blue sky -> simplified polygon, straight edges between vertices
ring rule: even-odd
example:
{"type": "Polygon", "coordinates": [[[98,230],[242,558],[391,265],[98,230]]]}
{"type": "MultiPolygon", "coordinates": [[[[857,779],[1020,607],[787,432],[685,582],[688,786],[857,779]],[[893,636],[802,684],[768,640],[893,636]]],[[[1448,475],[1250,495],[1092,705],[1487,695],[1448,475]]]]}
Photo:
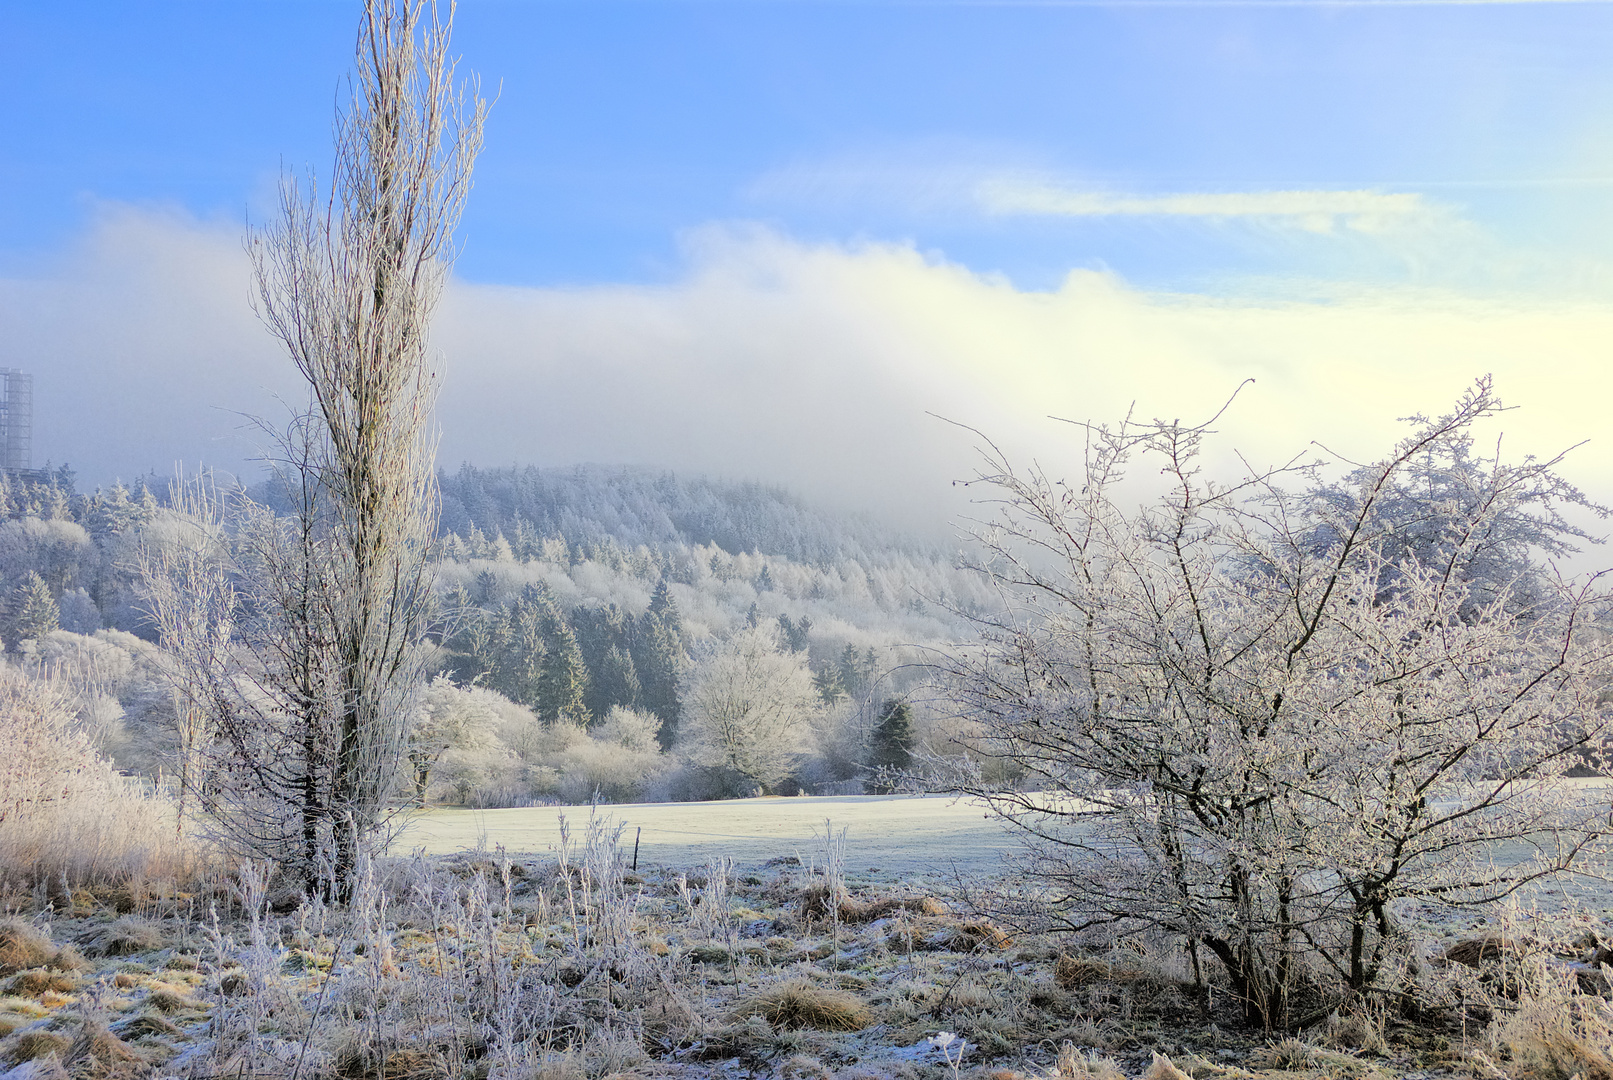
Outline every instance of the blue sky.
{"type": "MultiPolygon", "coordinates": [[[[1354,189],[1417,193],[1463,212],[1512,242],[1575,249],[1607,241],[1605,210],[1587,237],[1581,210],[1605,203],[1613,173],[1606,143],[1613,98],[1613,4],[1170,6],[1157,7],[916,3],[466,0],[456,30],[464,65],[499,95],[463,235],[462,275],[473,281],[530,284],[660,280],[676,272],[678,232],[712,220],[762,220],[806,239],[897,238],[1028,285],[1053,285],[1071,265],[1104,265],[1148,283],[1316,268],[1394,279],[1393,259],[1321,250],[1181,220],[1092,218],[1051,222],[1040,216],[982,213],[971,190],[993,175],[1031,175],[1062,186],[1130,193],[1354,189]]],[[[84,226],[89,201],[176,204],[197,215],[235,221],[266,213],[278,166],[322,168],[355,23],[352,3],[9,4],[0,10],[10,79],[0,238],[11,257],[57,248],[84,226]]]]}
{"type": "MultiPolygon", "coordinates": [[[[856,491],[867,462],[852,451],[817,471],[801,464],[891,411],[927,451],[849,500],[867,506],[891,482],[935,486],[967,461],[940,449],[927,410],[1017,428],[1027,416],[1184,407],[1252,375],[1271,386],[1284,440],[1341,421],[1316,388],[1379,380],[1338,395],[1392,437],[1392,417],[1443,403],[1485,369],[1535,416],[1519,430],[1600,437],[1584,399],[1602,391],[1613,228],[1613,3],[1265,4],[860,3],[853,0],[463,0],[455,33],[463,67],[497,95],[439,336],[451,363],[443,407],[445,454],[484,460],[636,460],[775,478],[826,492],[856,491]],[[805,377],[852,383],[878,410],[813,398],[819,426],[785,432],[765,403],[799,394],[805,377]],[[645,434],[643,384],[684,394],[699,437],[673,425],[645,434]]],[[[246,310],[238,249],[243,223],[270,215],[280,166],[322,170],[358,15],[353,2],[157,3],[0,3],[7,137],[0,158],[0,312],[14,328],[0,361],[40,372],[43,453],[80,461],[91,478],[165,468],[177,458],[239,462],[210,416],[291,391],[246,310]],[[144,385],[219,366],[140,420],[125,415],[144,385]],[[72,411],[46,405],[53,363],[80,396],[105,383],[109,399],[72,411]],[[130,310],[136,331],[84,314],[93,294],[97,310],[130,310]],[[114,360],[148,377],[103,376],[114,360]]],[[[1588,474],[1613,486],[1613,460],[1591,453],[1588,474]]]]}

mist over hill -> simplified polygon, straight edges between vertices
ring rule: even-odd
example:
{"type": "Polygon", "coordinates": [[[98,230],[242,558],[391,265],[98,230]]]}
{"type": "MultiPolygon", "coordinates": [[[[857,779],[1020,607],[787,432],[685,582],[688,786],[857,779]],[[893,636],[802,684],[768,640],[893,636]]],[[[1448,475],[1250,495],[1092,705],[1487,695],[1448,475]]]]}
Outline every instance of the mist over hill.
{"type": "Polygon", "coordinates": [[[455,473],[441,473],[441,532],[469,536],[473,527],[485,535],[561,537],[569,544],[596,544],[608,538],[628,548],[643,545],[652,548],[713,545],[730,554],[768,554],[822,567],[844,560],[880,561],[894,554],[929,559],[941,555],[940,548],[897,533],[861,516],[831,514],[813,507],[783,488],[751,481],[731,481],[640,467],[590,464],[558,468],[510,466],[486,469],[465,463],[455,473]]]}

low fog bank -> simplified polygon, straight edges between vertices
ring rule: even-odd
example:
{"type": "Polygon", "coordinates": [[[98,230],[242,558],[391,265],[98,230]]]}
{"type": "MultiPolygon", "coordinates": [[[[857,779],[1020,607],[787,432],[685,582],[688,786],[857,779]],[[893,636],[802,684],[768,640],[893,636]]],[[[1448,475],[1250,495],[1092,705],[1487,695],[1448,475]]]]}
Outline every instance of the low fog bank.
{"type": "MultiPolygon", "coordinates": [[[[1079,463],[1082,430],[1048,418],[1209,418],[1245,379],[1254,379],[1218,424],[1256,466],[1326,449],[1349,458],[1376,452],[1398,433],[1397,416],[1442,411],[1476,375],[1493,371],[1504,400],[1523,407],[1482,437],[1506,436],[1507,454],[1553,454],[1605,428],[1598,410],[1613,389],[1613,311],[1595,304],[1403,290],[1392,295],[1339,291],[1305,302],[1140,292],[1110,273],[1074,271],[1056,292],[1033,292],[900,244],[808,245],[762,229],[712,227],[688,235],[686,266],[666,284],[523,288],[455,282],[440,308],[435,338],[445,357],[440,460],[443,465],[618,463],[784,485],[823,505],[864,512],[930,539],[947,536],[950,522],[971,515],[970,490],[954,485],[978,468],[981,432],[1018,461],[1037,460],[1057,474],[1079,463]]],[[[72,462],[83,487],[200,462],[253,478],[266,436],[248,417],[278,422],[301,397],[295,374],[251,313],[249,272],[237,225],[109,204],[71,252],[0,279],[0,315],[11,329],[0,362],[36,374],[35,462],[72,462]]],[[[1613,447],[1594,442],[1575,451],[1565,471],[1592,494],[1613,493],[1613,447]]]]}

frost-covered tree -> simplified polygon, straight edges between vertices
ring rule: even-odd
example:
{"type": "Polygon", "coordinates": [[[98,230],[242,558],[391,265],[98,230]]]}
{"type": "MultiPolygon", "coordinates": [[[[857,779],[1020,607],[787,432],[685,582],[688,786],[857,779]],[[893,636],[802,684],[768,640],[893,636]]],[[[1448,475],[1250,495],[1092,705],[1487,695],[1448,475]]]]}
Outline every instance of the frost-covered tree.
{"type": "Polygon", "coordinates": [[[535,708],[539,717],[547,723],[568,723],[586,727],[590,718],[585,703],[588,680],[588,673],[574,634],[569,625],[557,617],[544,630],[546,646],[535,708]]]}
{"type": "Polygon", "coordinates": [[[959,705],[975,719],[974,760],[1007,762],[1036,783],[1006,790],[967,773],[957,779],[1020,830],[1034,855],[1026,871],[1051,887],[1043,913],[1067,928],[1166,929],[1220,960],[1249,1021],[1273,1027],[1308,1022],[1349,994],[1415,995],[1415,955],[1396,920],[1401,901],[1483,905],[1576,864],[1601,848],[1610,825],[1605,805],[1559,778],[1601,748],[1608,731],[1609,637],[1592,624],[1609,600],[1604,577],[1568,580],[1524,558],[1541,547],[1525,530],[1485,574],[1471,573],[1516,515],[1562,505],[1554,462],[1476,462],[1461,481],[1472,497],[1441,499],[1415,514],[1393,504],[1417,491],[1419,461],[1461,461],[1472,425],[1501,408],[1484,380],[1447,416],[1423,423],[1387,455],[1318,499],[1317,467],[1281,469],[1221,485],[1199,472],[1204,430],[1167,422],[1090,428],[1085,467],[1068,483],[1012,470],[997,456],[981,479],[1001,494],[1002,517],[980,536],[991,556],[980,566],[1009,604],[1003,617],[983,620],[983,643],[946,664],[959,705]],[[1128,464],[1160,468],[1170,487],[1141,508],[1122,482],[1128,464]],[[1492,859],[1498,844],[1523,844],[1533,856],[1520,862],[1492,859]],[[1301,982],[1326,994],[1296,1013],[1294,990],[1301,982]],[[1408,519],[1423,531],[1408,543],[1408,519]]]}
{"type": "Polygon", "coordinates": [[[752,782],[765,793],[788,776],[807,747],[811,719],[819,703],[811,674],[798,654],[780,652],[775,635],[770,629],[741,630],[690,671],[683,694],[684,718],[679,744],[696,764],[726,771],[752,782]]]}
{"type": "Polygon", "coordinates": [[[870,738],[867,766],[879,776],[881,785],[887,787],[891,776],[906,772],[911,767],[914,738],[911,709],[908,703],[898,698],[884,700],[870,738]]]}
{"type": "Polygon", "coordinates": [[[22,640],[42,638],[59,628],[59,610],[48,585],[39,574],[29,571],[14,589],[5,613],[5,640],[7,648],[15,650],[22,640]]]}
{"type": "Polygon", "coordinates": [[[282,184],[281,217],[251,238],[259,314],[307,382],[310,406],[281,433],[273,489],[284,515],[242,498],[227,536],[152,561],[152,609],[183,672],[178,686],[211,728],[207,745],[229,756],[208,774],[228,779],[211,804],[233,840],[253,853],[283,859],[332,897],[349,893],[360,849],[382,825],[422,680],[423,643],[433,598],[436,499],[432,410],[438,382],[426,331],[455,252],[452,239],[480,144],[485,105],[457,86],[447,24],[428,0],[368,0],[360,24],[351,102],[336,118],[334,173],[325,196],[289,177],[282,184]],[[229,574],[195,577],[207,595],[186,597],[187,562],[228,564],[229,574]]]}
{"type": "Polygon", "coordinates": [[[660,742],[663,748],[670,747],[676,739],[683,712],[683,702],[679,694],[685,669],[681,617],[667,581],[663,577],[658,583],[648,608],[638,621],[630,653],[640,685],[639,703],[647,711],[657,716],[661,721],[660,742]]]}

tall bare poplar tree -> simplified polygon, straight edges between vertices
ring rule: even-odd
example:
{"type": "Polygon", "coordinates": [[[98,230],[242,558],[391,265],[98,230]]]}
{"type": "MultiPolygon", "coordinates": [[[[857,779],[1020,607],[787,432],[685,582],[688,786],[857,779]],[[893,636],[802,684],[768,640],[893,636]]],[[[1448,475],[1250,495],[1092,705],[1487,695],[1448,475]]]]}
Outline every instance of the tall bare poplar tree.
{"type": "Polygon", "coordinates": [[[282,218],[251,237],[260,316],[287,350],[310,386],[310,407],[279,436],[278,482],[292,513],[279,517],[243,499],[235,508],[232,540],[214,553],[231,564],[224,601],[164,592],[161,555],[151,558],[153,610],[178,656],[184,690],[210,717],[209,801],[225,831],[252,851],[292,859],[310,882],[325,879],[343,893],[363,842],[382,822],[420,680],[420,647],[430,613],[433,573],[430,549],[437,508],[431,416],[437,387],[426,330],[453,258],[452,240],[480,145],[485,102],[456,86],[448,20],[424,0],[368,0],[359,33],[351,102],[337,119],[335,166],[328,194],[288,176],[282,184],[282,218]],[[231,648],[184,648],[184,642],[218,643],[221,635],[195,632],[217,611],[232,612],[231,648]]]}

